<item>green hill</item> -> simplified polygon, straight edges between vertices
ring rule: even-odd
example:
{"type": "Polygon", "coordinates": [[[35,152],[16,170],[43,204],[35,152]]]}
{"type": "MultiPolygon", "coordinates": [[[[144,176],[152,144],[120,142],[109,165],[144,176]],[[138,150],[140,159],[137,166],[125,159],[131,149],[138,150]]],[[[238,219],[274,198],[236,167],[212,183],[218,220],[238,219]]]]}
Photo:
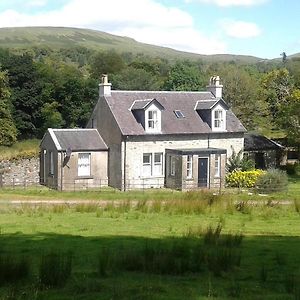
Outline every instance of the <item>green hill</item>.
{"type": "Polygon", "coordinates": [[[57,27],[17,27],[13,28],[0,28],[0,47],[20,49],[24,49],[34,47],[48,47],[52,49],[79,47],[80,46],[95,50],[104,50],[113,49],[119,52],[123,52],[142,53],[148,55],[171,59],[202,59],[206,61],[230,61],[232,60],[243,63],[255,63],[262,60],[260,58],[251,56],[225,54],[209,55],[202,55],[193,53],[178,51],[170,48],[151,45],[138,42],[131,38],[118,36],[95,30],[73,28],[57,27]]]}

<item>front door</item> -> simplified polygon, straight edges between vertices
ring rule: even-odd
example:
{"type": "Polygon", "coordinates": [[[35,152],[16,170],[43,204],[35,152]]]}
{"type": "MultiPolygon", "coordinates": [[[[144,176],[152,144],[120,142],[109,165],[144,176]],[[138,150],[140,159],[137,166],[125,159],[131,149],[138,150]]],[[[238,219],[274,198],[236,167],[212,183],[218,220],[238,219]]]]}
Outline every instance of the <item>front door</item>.
{"type": "Polygon", "coordinates": [[[198,161],[198,187],[207,187],[208,175],[208,158],[199,158],[198,161]]]}

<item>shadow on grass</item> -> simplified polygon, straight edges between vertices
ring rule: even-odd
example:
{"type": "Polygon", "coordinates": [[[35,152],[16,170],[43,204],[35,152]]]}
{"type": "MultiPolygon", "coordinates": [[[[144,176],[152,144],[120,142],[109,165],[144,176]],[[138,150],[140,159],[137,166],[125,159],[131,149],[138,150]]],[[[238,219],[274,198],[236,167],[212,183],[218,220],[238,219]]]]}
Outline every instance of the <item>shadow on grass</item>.
{"type": "MultiPolygon", "coordinates": [[[[122,236],[90,237],[44,233],[29,235],[17,233],[8,235],[4,234],[0,235],[0,251],[1,257],[26,257],[30,262],[30,276],[19,282],[10,284],[3,283],[0,289],[0,299],[144,299],[203,299],[220,296],[224,299],[242,297],[246,299],[298,299],[299,295],[300,240],[298,237],[264,236],[244,238],[241,245],[234,244],[228,248],[214,244],[205,246],[203,239],[190,237],[154,239],[140,237],[122,236]],[[63,254],[72,252],[72,267],[66,285],[62,287],[41,288],[39,280],[39,271],[42,257],[50,253],[63,254]],[[226,265],[231,260],[235,262],[227,268],[222,268],[215,272],[214,265],[226,265]],[[238,252],[240,256],[239,262],[232,260],[238,252]],[[218,256],[220,260],[209,262],[218,256]],[[193,257],[191,253],[197,253],[193,257]],[[145,263],[145,259],[151,263],[145,263]]],[[[48,266],[49,271],[57,269],[57,263],[53,262],[48,266]]]]}

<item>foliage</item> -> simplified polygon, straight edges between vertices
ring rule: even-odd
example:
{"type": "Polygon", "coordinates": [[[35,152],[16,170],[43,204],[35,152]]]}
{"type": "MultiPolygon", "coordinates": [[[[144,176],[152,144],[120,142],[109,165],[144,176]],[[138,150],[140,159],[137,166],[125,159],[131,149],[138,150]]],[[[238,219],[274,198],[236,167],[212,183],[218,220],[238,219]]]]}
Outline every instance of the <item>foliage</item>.
{"type": "Polygon", "coordinates": [[[243,155],[243,150],[241,149],[237,154],[233,147],[231,147],[232,150],[232,154],[228,161],[226,165],[226,171],[230,173],[237,170],[246,171],[254,169],[255,165],[254,161],[243,155]]]}
{"type": "Polygon", "coordinates": [[[61,128],[64,124],[61,113],[58,110],[59,104],[55,101],[51,103],[45,103],[42,108],[41,111],[41,116],[43,120],[43,123],[42,132],[44,132],[48,129],[46,128],[61,128]]]}
{"type": "Polygon", "coordinates": [[[16,143],[9,147],[0,146],[0,160],[15,160],[25,158],[29,158],[38,157],[39,153],[39,148],[40,140],[34,139],[30,140],[28,140],[16,142],[16,143]]]}
{"type": "Polygon", "coordinates": [[[187,62],[183,61],[184,62],[177,62],[171,69],[168,77],[163,87],[164,90],[179,91],[199,91],[205,84],[204,78],[201,74],[200,70],[195,66],[187,62]]]}
{"type": "Polygon", "coordinates": [[[226,175],[226,184],[231,187],[238,187],[251,188],[255,186],[258,180],[264,173],[265,172],[261,170],[257,170],[245,171],[236,170],[226,175]]]}
{"type": "Polygon", "coordinates": [[[286,174],[284,171],[277,169],[269,169],[268,171],[263,174],[257,179],[256,183],[256,187],[259,192],[263,192],[270,193],[274,192],[285,191],[287,188],[288,183],[288,179],[286,174]]]}
{"type": "Polygon", "coordinates": [[[8,86],[8,81],[7,74],[4,72],[0,72],[0,146],[9,146],[16,142],[17,132],[11,113],[10,96],[10,94],[8,86]]]}

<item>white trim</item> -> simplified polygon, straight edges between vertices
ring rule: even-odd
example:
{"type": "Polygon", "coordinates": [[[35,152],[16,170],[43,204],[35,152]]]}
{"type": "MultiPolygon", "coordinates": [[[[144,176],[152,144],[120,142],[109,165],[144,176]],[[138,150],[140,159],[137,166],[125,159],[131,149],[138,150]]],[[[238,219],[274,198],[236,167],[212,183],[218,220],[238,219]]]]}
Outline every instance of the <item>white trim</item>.
{"type": "Polygon", "coordinates": [[[49,133],[55,145],[55,146],[59,152],[60,151],[62,150],[62,149],[54,132],[52,128],[48,128],[49,133]]]}

